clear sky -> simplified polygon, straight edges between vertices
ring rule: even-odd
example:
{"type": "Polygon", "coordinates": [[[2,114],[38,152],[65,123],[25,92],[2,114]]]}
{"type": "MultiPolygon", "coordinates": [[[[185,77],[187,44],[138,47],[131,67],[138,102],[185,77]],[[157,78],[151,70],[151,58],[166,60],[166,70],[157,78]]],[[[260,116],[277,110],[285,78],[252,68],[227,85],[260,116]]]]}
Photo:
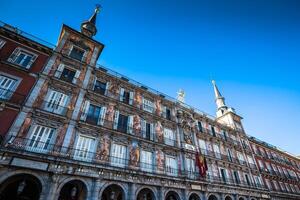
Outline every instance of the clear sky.
{"type": "Polygon", "coordinates": [[[104,65],[125,75],[171,96],[176,97],[177,90],[182,87],[185,91],[187,103],[211,114],[215,115],[215,106],[211,78],[215,79],[228,105],[234,107],[244,118],[243,122],[247,133],[297,155],[300,155],[299,143],[300,139],[300,76],[300,1],[284,0],[216,0],[212,1],[188,0],[105,0],[98,1],[86,0],[59,1],[15,0],[1,0],[0,20],[15,26],[52,43],[56,43],[62,23],[66,24],[79,30],[80,24],[83,20],[88,19],[97,3],[102,4],[103,9],[97,19],[98,33],[95,38],[106,45],[99,62],[104,65]]]}

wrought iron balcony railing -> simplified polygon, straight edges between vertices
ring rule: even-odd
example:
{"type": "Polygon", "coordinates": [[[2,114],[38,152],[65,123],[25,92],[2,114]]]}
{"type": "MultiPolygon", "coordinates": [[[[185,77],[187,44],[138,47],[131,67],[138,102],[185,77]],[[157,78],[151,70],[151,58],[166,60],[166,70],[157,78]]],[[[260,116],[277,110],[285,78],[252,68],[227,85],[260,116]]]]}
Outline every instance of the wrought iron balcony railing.
{"type": "MultiPolygon", "coordinates": [[[[260,189],[265,189],[265,187],[259,184],[256,184],[251,181],[247,181],[237,180],[230,177],[225,177],[213,176],[208,173],[205,177],[201,177],[198,172],[198,170],[191,170],[181,169],[180,165],[174,166],[169,166],[164,163],[157,164],[152,160],[147,160],[147,162],[143,162],[139,159],[133,158],[134,159],[126,158],[126,154],[117,156],[107,155],[103,155],[100,151],[93,152],[86,149],[78,149],[70,147],[65,147],[54,144],[47,142],[37,141],[35,140],[17,137],[13,137],[7,142],[1,144],[0,148],[2,152],[11,152],[23,154],[26,153],[31,156],[47,155],[47,159],[59,158],[61,162],[66,158],[66,161],[73,160],[78,162],[79,161],[86,164],[90,163],[96,166],[109,167],[113,167],[118,170],[122,169],[127,170],[125,169],[135,170],[142,173],[158,174],[168,176],[172,176],[189,180],[200,181],[219,184],[230,185],[238,187],[244,187],[260,189]]],[[[198,169],[196,165],[194,169],[198,169]]]]}
{"type": "Polygon", "coordinates": [[[43,101],[40,108],[43,110],[47,111],[48,112],[64,116],[64,114],[65,116],[68,110],[68,107],[64,106],[62,106],[58,104],[54,101],[50,102],[46,101],[43,101]]]}

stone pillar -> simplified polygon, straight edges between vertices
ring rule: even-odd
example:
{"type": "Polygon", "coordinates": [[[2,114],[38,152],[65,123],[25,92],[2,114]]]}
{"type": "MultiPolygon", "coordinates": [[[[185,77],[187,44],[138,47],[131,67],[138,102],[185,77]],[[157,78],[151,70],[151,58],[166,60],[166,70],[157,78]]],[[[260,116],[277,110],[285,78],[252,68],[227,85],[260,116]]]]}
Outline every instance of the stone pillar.
{"type": "Polygon", "coordinates": [[[96,179],[94,180],[93,181],[93,187],[91,192],[91,196],[90,199],[92,200],[96,200],[100,199],[99,194],[101,186],[101,181],[100,179],[96,179]]]}
{"type": "Polygon", "coordinates": [[[182,198],[180,199],[184,200],[188,200],[188,193],[186,189],[184,190],[181,191],[182,196],[181,194],[182,198]]]}
{"type": "Polygon", "coordinates": [[[135,200],[136,185],[137,184],[132,183],[128,183],[128,190],[127,194],[125,190],[125,200],[135,200]]]}
{"type": "Polygon", "coordinates": [[[43,194],[41,194],[40,199],[41,200],[56,200],[56,198],[58,198],[60,190],[59,192],[58,189],[58,182],[59,176],[55,174],[51,176],[50,175],[47,184],[45,188],[43,188],[43,194]]]}
{"type": "Polygon", "coordinates": [[[220,196],[220,200],[225,200],[225,195],[221,193],[220,196]]]}
{"type": "Polygon", "coordinates": [[[207,197],[207,193],[206,192],[202,192],[200,197],[201,199],[202,200],[207,200],[208,198],[207,197]]]}

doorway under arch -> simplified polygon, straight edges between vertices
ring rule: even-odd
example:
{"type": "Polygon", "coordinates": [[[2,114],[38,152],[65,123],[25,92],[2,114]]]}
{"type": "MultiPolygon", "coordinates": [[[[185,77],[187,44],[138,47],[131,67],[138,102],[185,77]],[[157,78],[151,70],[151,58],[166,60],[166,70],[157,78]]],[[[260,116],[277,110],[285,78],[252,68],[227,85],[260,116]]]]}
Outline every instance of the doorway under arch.
{"type": "Polygon", "coordinates": [[[155,200],[155,197],[153,191],[148,188],[145,188],[140,191],[139,192],[137,198],[137,200],[155,200]]]}
{"type": "Polygon", "coordinates": [[[225,200],[231,200],[233,199],[229,196],[227,196],[226,195],[225,200]]]}
{"type": "Polygon", "coordinates": [[[166,196],[165,199],[166,200],[180,200],[180,199],[179,195],[175,192],[173,191],[169,191],[166,196]]]}
{"type": "Polygon", "coordinates": [[[39,200],[41,191],[42,191],[42,185],[40,181],[35,176],[28,174],[18,174],[20,175],[15,175],[8,178],[2,183],[0,185],[0,200],[14,199],[15,200],[39,200]]]}
{"type": "Polygon", "coordinates": [[[123,190],[120,186],[116,184],[112,184],[112,185],[107,186],[103,192],[101,196],[101,200],[125,200],[125,194],[123,190]]]}
{"type": "Polygon", "coordinates": [[[208,199],[209,200],[218,200],[218,198],[214,195],[210,195],[208,199]]]}
{"type": "Polygon", "coordinates": [[[197,194],[193,193],[192,193],[189,198],[189,200],[201,200],[199,196],[197,194]]]}
{"type": "Polygon", "coordinates": [[[58,200],[85,200],[87,197],[87,190],[86,186],[82,181],[78,180],[74,180],[67,182],[62,188],[59,194],[59,196],[58,200]]]}

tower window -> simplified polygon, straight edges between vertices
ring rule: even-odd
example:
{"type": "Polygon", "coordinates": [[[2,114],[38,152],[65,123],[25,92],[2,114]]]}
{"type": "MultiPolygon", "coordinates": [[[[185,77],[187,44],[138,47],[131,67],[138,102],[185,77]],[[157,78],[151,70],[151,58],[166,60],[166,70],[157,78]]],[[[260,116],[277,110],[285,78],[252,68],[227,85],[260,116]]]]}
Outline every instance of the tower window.
{"type": "Polygon", "coordinates": [[[74,46],[73,47],[71,51],[69,56],[77,60],[82,61],[83,57],[85,53],[85,52],[84,50],[74,46]]]}

